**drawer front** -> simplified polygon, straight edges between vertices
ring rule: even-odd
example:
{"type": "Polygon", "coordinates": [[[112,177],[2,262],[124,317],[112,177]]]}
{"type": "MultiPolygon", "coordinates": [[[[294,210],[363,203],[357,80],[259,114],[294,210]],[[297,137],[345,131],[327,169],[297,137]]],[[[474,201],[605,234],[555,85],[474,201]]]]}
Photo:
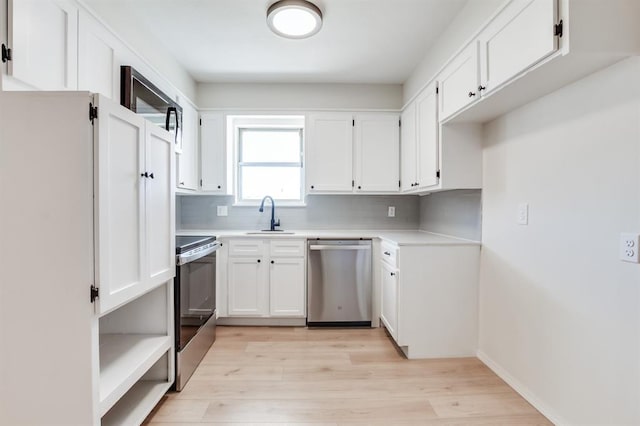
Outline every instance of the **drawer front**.
{"type": "Polygon", "coordinates": [[[397,260],[399,250],[398,246],[386,242],[382,242],[381,245],[380,258],[391,266],[396,267],[398,263],[397,260]]]}
{"type": "Polygon", "coordinates": [[[270,240],[270,253],[271,257],[304,257],[305,245],[305,240],[298,240],[281,239],[277,240],[270,240]]]}
{"type": "Polygon", "coordinates": [[[229,241],[229,256],[262,256],[264,253],[264,243],[262,240],[248,239],[233,239],[229,241]]]}

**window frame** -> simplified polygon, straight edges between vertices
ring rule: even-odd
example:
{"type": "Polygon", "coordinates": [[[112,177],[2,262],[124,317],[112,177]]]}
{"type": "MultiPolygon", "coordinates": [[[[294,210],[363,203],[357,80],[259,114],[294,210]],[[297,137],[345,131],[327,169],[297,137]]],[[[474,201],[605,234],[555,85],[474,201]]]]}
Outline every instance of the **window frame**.
{"type": "Polygon", "coordinates": [[[233,143],[234,151],[233,173],[234,177],[234,206],[258,206],[262,199],[244,199],[242,192],[243,167],[251,166],[264,167],[290,167],[299,169],[300,177],[300,187],[299,198],[293,199],[281,199],[274,197],[279,206],[306,206],[305,197],[304,149],[305,145],[305,115],[292,116],[288,115],[259,116],[249,115],[238,115],[229,117],[228,126],[232,128],[233,140],[228,141],[233,143]],[[241,162],[243,152],[242,135],[244,131],[271,131],[275,132],[282,131],[298,132],[299,140],[299,162],[241,162]]]}

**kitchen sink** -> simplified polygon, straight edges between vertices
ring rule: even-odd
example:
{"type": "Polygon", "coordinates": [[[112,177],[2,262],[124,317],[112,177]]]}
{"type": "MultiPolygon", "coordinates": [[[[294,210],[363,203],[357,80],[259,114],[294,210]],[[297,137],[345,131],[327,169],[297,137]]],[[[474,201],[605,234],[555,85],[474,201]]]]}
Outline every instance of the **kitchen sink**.
{"type": "Polygon", "coordinates": [[[246,232],[246,235],[292,235],[295,233],[291,231],[277,230],[272,231],[270,230],[262,230],[260,231],[250,231],[246,232]]]}

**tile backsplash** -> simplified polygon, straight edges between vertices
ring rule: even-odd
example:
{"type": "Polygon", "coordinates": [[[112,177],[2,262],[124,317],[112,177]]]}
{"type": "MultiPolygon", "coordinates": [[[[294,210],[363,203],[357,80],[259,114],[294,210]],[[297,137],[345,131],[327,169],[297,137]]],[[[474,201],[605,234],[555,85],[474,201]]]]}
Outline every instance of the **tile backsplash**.
{"type": "MultiPolygon", "coordinates": [[[[379,195],[309,195],[306,199],[307,206],[301,207],[276,206],[276,218],[281,220],[281,229],[417,229],[420,221],[419,197],[410,195],[383,196],[379,195]],[[387,217],[388,206],[395,206],[395,217],[387,217]]],[[[269,227],[270,209],[265,206],[265,211],[260,213],[257,206],[233,206],[233,196],[177,196],[177,230],[202,229],[264,229],[269,227]],[[217,206],[228,206],[228,216],[217,216],[217,206]]]]}

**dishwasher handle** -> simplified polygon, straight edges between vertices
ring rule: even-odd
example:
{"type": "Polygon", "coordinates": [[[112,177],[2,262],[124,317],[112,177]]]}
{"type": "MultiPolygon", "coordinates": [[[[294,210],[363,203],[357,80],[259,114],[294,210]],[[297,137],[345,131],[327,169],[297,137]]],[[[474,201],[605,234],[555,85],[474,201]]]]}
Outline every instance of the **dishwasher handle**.
{"type": "Polygon", "coordinates": [[[310,245],[309,248],[311,250],[315,250],[319,251],[326,250],[370,250],[372,246],[366,245],[310,245]]]}

